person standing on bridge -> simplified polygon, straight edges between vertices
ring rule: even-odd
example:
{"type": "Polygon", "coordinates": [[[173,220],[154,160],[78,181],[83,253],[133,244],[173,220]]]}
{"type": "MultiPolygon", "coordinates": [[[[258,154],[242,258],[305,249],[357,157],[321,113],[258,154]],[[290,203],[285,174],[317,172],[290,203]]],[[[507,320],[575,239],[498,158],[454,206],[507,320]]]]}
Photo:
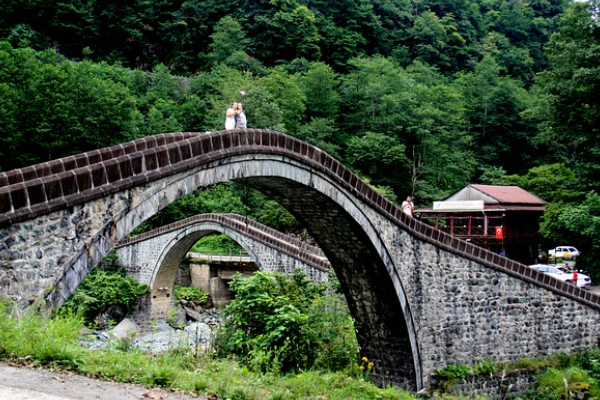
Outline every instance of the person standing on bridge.
{"type": "Polygon", "coordinates": [[[236,124],[235,117],[235,111],[237,107],[237,103],[232,103],[231,107],[228,108],[226,112],[225,129],[229,130],[230,129],[234,129],[236,124]]]}
{"type": "Polygon", "coordinates": [[[401,206],[403,212],[407,215],[411,217],[415,216],[414,215],[414,204],[411,196],[408,196],[401,206]]]}
{"type": "Polygon", "coordinates": [[[246,128],[247,121],[244,112],[243,113],[242,103],[237,103],[236,102],[237,106],[235,110],[235,127],[238,128],[246,128]]]}

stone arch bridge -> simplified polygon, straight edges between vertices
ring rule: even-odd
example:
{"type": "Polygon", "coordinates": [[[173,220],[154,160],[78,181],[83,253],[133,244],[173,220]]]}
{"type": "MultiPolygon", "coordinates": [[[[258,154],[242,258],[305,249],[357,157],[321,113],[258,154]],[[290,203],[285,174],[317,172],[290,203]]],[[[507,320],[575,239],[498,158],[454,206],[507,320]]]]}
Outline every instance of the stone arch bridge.
{"type": "Polygon", "coordinates": [[[427,386],[435,369],[451,364],[472,364],[479,360],[506,361],[598,345],[600,334],[600,297],[542,274],[527,267],[450,236],[404,214],[335,159],[319,149],[285,134],[268,130],[246,129],[206,133],[178,133],[164,134],[0,174],[0,294],[16,299],[22,307],[41,302],[54,309],[67,299],[90,270],[129,233],[143,221],[187,193],[221,181],[238,180],[262,191],[287,208],[307,229],[325,253],[342,286],[351,311],[357,323],[361,354],[376,362],[372,377],[382,384],[395,383],[415,390],[427,386]]]}
{"type": "MultiPolygon", "coordinates": [[[[126,267],[128,275],[152,288],[146,299],[142,300],[141,308],[144,312],[139,319],[165,319],[173,306],[172,287],[178,272],[190,248],[201,238],[215,232],[226,234],[243,247],[259,270],[267,270],[290,274],[297,268],[303,270],[309,278],[316,282],[327,281],[330,268],[329,262],[319,247],[311,245],[252,220],[237,214],[200,214],[120,241],[116,247],[116,254],[120,265],[126,267]]],[[[198,265],[199,281],[203,282],[203,288],[209,292],[217,303],[227,299],[226,287],[221,276],[207,266],[198,265]]]]}

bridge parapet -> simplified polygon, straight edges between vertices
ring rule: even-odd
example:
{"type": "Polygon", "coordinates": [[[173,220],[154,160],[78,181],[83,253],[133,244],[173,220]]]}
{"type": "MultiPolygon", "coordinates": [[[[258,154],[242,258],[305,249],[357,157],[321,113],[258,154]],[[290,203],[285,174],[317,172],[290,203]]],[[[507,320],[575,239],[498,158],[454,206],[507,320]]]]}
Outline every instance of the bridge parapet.
{"type": "Polygon", "coordinates": [[[122,156],[154,148],[195,136],[198,134],[190,131],[181,133],[172,133],[155,135],[116,145],[54,160],[29,166],[23,168],[5,172],[0,172],[0,187],[18,184],[70,171],[100,163],[122,156]]]}

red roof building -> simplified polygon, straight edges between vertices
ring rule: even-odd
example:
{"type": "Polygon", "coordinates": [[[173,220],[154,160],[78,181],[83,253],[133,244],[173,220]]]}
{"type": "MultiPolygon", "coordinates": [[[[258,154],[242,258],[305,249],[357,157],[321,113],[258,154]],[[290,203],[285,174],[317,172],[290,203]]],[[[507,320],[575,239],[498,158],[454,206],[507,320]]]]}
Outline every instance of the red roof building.
{"type": "Polygon", "coordinates": [[[546,201],[517,186],[473,185],[469,185],[443,201],[434,203],[432,207],[415,210],[421,220],[427,222],[452,235],[501,254],[520,262],[530,264],[536,261],[540,241],[539,228],[539,220],[545,209],[546,201]]]}

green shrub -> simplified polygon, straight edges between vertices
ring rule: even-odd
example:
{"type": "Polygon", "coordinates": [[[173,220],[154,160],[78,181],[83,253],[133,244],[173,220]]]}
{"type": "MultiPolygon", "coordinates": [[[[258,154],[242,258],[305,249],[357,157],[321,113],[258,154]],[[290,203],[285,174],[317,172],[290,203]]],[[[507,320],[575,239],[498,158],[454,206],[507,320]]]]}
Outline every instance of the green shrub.
{"type": "Polygon", "coordinates": [[[175,285],[174,292],[175,299],[178,303],[181,300],[183,300],[197,304],[202,304],[206,303],[209,299],[209,295],[203,289],[194,287],[181,286],[175,285]]]}
{"type": "Polygon", "coordinates": [[[591,378],[588,372],[578,367],[570,367],[565,369],[550,368],[541,376],[537,392],[538,397],[547,400],[556,400],[576,398],[584,398],[575,394],[577,392],[582,393],[586,392],[598,394],[598,383],[596,379],[591,378]]]}
{"type": "Polygon", "coordinates": [[[450,385],[456,382],[473,375],[474,371],[472,367],[466,365],[460,364],[453,364],[437,370],[435,371],[436,379],[442,386],[450,385]]]}
{"type": "Polygon", "coordinates": [[[326,295],[326,285],[314,283],[305,277],[304,273],[297,271],[291,276],[263,271],[256,273],[250,278],[235,277],[230,286],[236,294],[236,298],[223,311],[225,322],[216,339],[216,351],[222,356],[233,355],[257,370],[277,373],[282,372],[306,370],[315,367],[332,370],[342,370],[356,360],[358,350],[353,323],[346,308],[337,296],[326,295]]]}
{"type": "Polygon", "coordinates": [[[473,373],[477,375],[486,374],[490,374],[495,372],[502,368],[501,367],[500,365],[496,364],[489,360],[481,360],[476,363],[473,369],[473,373]]]}
{"type": "MultiPolygon", "coordinates": [[[[203,354],[186,353],[183,348],[156,355],[145,354],[138,349],[123,351],[127,346],[116,346],[103,350],[86,350],[79,345],[79,333],[83,323],[82,318],[71,315],[61,315],[51,320],[33,312],[28,312],[18,316],[11,302],[0,298],[0,358],[14,360],[27,359],[27,363],[46,364],[61,368],[67,367],[71,370],[93,377],[154,386],[162,386],[195,393],[200,396],[236,399],[329,399],[333,400],[352,399],[358,400],[379,399],[416,400],[413,396],[396,388],[379,389],[359,375],[357,380],[342,372],[305,371],[297,374],[276,375],[268,373],[257,373],[228,359],[218,360],[203,354]]],[[[533,394],[518,397],[522,399],[543,400],[584,398],[588,399],[599,398],[599,392],[597,387],[600,349],[595,348],[572,356],[570,360],[582,366],[550,370],[542,377],[540,385],[533,394]]],[[[475,369],[481,372],[497,368],[491,362],[483,361],[472,368],[465,366],[451,366],[442,370],[447,376],[455,378],[470,376],[475,369]]],[[[433,399],[455,400],[469,398],[464,396],[454,396],[443,394],[433,394],[433,399]]],[[[328,301],[310,303],[309,309],[330,309],[328,301]]],[[[539,359],[536,364],[543,365],[557,363],[552,358],[548,362],[539,359]]],[[[277,356],[286,355],[287,348],[274,350],[277,356]]],[[[268,354],[271,350],[264,350],[265,362],[272,356],[268,354]]],[[[302,299],[303,295],[297,292],[292,298],[302,299]]],[[[368,366],[369,361],[365,359],[363,363],[368,366]]]]}
{"type": "Polygon", "coordinates": [[[577,353],[574,358],[577,365],[586,370],[590,372],[590,373],[596,380],[600,382],[600,348],[596,347],[591,349],[577,353]]]}
{"type": "Polygon", "coordinates": [[[92,326],[96,324],[96,318],[104,313],[112,307],[121,307],[126,313],[131,312],[136,305],[140,295],[145,294],[148,290],[148,286],[138,283],[134,278],[126,276],[123,268],[113,271],[109,271],[97,268],[91,271],[59,311],[59,313],[76,313],[83,316],[87,325],[92,326]]]}
{"type": "Polygon", "coordinates": [[[512,364],[512,369],[524,369],[530,371],[538,371],[544,369],[544,370],[548,367],[556,366],[559,362],[557,360],[550,358],[546,359],[540,358],[525,358],[518,361],[513,365],[512,364]]]}

